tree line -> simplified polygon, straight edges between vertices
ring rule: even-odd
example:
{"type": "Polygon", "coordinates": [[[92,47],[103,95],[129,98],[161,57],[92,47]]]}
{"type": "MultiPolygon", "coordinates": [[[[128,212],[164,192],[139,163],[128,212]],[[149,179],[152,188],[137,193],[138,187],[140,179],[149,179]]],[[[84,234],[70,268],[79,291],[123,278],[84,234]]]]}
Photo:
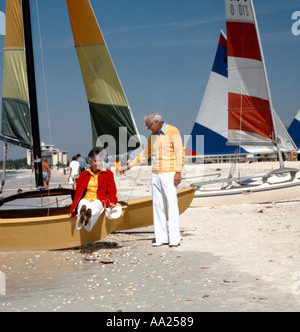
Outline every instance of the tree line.
{"type": "MultiPolygon", "coordinates": [[[[6,168],[7,170],[18,169],[31,169],[31,166],[27,165],[27,158],[21,158],[23,159],[11,160],[7,160],[6,164],[6,168]]],[[[0,168],[2,171],[3,167],[3,161],[0,161],[0,168]]]]}

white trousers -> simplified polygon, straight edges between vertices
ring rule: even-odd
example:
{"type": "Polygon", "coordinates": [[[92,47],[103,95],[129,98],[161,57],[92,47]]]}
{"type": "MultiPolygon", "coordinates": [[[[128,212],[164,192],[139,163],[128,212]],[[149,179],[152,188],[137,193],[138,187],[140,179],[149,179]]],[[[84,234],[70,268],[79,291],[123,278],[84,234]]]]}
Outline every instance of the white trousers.
{"type": "Polygon", "coordinates": [[[169,173],[164,173],[160,174],[152,173],[152,184],[153,206],[153,216],[154,222],[155,238],[157,243],[181,243],[180,228],[179,210],[178,206],[177,189],[174,185],[174,178],[175,172],[171,172],[169,173]],[[169,222],[169,229],[168,231],[167,219],[167,215],[169,222]]]}
{"type": "Polygon", "coordinates": [[[91,202],[87,200],[83,199],[79,202],[78,207],[77,227],[78,228],[80,227],[78,227],[80,216],[80,211],[82,206],[85,205],[86,205],[86,210],[91,209],[92,213],[92,215],[89,223],[87,224],[89,225],[84,226],[87,231],[90,232],[98,220],[103,211],[105,210],[102,204],[99,200],[96,200],[91,202]]]}

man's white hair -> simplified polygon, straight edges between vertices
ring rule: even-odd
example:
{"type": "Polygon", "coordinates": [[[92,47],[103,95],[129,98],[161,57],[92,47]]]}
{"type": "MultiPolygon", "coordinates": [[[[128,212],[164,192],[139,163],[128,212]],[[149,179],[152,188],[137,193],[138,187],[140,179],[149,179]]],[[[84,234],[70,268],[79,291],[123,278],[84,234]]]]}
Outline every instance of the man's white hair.
{"type": "Polygon", "coordinates": [[[162,117],[159,113],[155,112],[152,112],[148,114],[144,117],[145,121],[146,119],[150,119],[153,124],[157,121],[161,122],[162,121],[162,117]]]}

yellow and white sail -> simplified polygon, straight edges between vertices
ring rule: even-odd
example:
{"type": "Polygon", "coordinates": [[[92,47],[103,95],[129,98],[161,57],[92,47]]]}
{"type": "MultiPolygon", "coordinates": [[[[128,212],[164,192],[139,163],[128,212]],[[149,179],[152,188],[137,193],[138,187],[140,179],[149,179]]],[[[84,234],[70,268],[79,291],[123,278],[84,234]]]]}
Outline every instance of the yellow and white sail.
{"type": "Polygon", "coordinates": [[[84,82],[90,109],[92,127],[93,141],[94,146],[104,145],[105,139],[103,135],[109,135],[115,139],[115,153],[120,154],[137,147],[132,142],[133,139],[136,143],[139,141],[137,128],[129,105],[102,34],[90,3],[88,0],[66,0],[67,2],[73,35],[79,61],[84,82]],[[133,148],[128,147],[128,142],[130,138],[131,144],[133,148]]]}
{"type": "Polygon", "coordinates": [[[4,54],[3,86],[2,99],[2,115],[1,134],[0,139],[7,141],[14,144],[29,148],[31,147],[31,131],[27,76],[26,71],[26,64],[24,40],[22,11],[21,0],[6,0],[6,30],[4,54]]]}

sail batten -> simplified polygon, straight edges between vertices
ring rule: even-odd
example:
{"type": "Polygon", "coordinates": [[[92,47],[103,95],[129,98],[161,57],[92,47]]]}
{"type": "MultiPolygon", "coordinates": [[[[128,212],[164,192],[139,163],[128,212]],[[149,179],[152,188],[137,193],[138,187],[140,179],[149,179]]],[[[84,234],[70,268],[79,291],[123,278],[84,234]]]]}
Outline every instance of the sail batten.
{"type": "Polygon", "coordinates": [[[89,104],[91,120],[93,142],[93,146],[100,147],[104,147],[106,139],[100,137],[107,137],[109,134],[115,141],[115,154],[122,154],[138,147],[140,140],[136,124],[126,96],[117,73],[98,23],[92,8],[88,0],[66,0],[67,2],[74,41],[89,104]],[[127,134],[127,139],[120,138],[120,128],[126,128],[127,134]],[[129,140],[135,140],[136,146],[131,148],[128,145],[129,140]]]}

